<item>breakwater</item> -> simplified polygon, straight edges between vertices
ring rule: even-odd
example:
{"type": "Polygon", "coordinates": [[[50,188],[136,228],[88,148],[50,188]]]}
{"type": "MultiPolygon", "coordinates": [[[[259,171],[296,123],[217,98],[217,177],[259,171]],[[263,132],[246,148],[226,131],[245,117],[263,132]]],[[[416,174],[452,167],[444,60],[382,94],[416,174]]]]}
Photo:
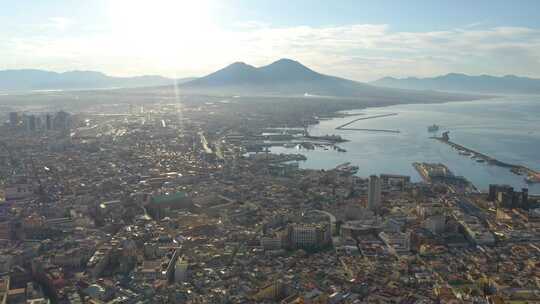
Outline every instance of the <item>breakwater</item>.
{"type": "Polygon", "coordinates": [[[526,180],[534,182],[538,175],[540,177],[540,173],[532,169],[522,165],[513,164],[501,161],[495,158],[475,150],[454,142],[450,140],[443,137],[432,137],[432,138],[449,145],[457,150],[471,155],[478,160],[482,160],[489,164],[494,165],[501,167],[509,168],[513,173],[521,175],[526,175],[526,180]]]}
{"type": "Polygon", "coordinates": [[[358,128],[342,128],[339,130],[344,130],[361,131],[378,132],[396,133],[400,133],[400,131],[399,130],[383,129],[376,129],[358,128]]]}
{"type": "Polygon", "coordinates": [[[362,131],[381,132],[396,133],[400,133],[400,131],[398,130],[381,129],[361,128],[348,128],[346,127],[358,121],[385,117],[394,116],[398,115],[398,113],[388,113],[390,114],[386,114],[376,115],[354,119],[350,121],[335,128],[337,130],[345,130],[362,131]]]}

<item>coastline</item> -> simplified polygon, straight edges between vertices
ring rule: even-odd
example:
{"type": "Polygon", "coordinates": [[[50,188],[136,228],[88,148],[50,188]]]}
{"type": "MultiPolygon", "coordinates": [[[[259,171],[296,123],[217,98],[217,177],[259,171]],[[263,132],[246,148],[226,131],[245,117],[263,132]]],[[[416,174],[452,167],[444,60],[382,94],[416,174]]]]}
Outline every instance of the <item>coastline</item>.
{"type": "MultiPolygon", "coordinates": [[[[525,131],[533,127],[536,117],[527,115],[535,111],[537,107],[536,101],[540,96],[535,95],[530,98],[514,98],[506,96],[468,101],[437,103],[424,107],[425,103],[386,105],[337,111],[334,116],[335,121],[323,118],[319,123],[309,125],[313,134],[332,134],[336,127],[352,119],[346,119],[352,115],[378,115],[383,113],[401,112],[396,121],[378,122],[357,127],[383,127],[395,128],[404,122],[402,135],[383,134],[379,135],[371,132],[337,131],[333,133],[341,136],[349,141],[342,146],[348,153],[340,154],[320,149],[299,151],[309,159],[300,167],[315,169],[328,169],[346,160],[360,166],[359,177],[377,173],[392,173],[416,176],[415,171],[408,168],[414,161],[435,162],[445,163],[459,174],[465,176],[482,191],[486,191],[488,184],[510,184],[517,188],[529,187],[531,194],[540,194],[540,186],[524,184],[523,176],[518,176],[504,168],[497,168],[460,155],[449,147],[432,145],[425,127],[436,122],[451,131],[458,141],[473,148],[497,157],[506,162],[530,166],[532,160],[534,166],[534,155],[522,154],[511,143],[516,133],[524,135],[520,140],[528,142],[535,147],[537,134],[525,131]],[[486,108],[495,109],[498,116],[493,119],[499,122],[498,117],[509,117],[499,123],[501,128],[509,127],[502,132],[492,121],[483,120],[484,115],[478,116],[474,113],[484,113],[486,108]],[[516,106],[512,116],[505,115],[508,103],[516,106]],[[517,115],[525,111],[524,121],[517,115]],[[388,107],[401,105],[405,107],[392,108],[388,107]],[[484,134],[489,134],[488,138],[483,138],[484,134]],[[532,127],[520,127],[526,124],[532,127]],[[510,121],[516,121],[516,125],[510,121]]],[[[289,148],[274,148],[275,153],[300,153],[289,148]]],[[[536,150],[525,145],[524,150],[536,150]]]]}

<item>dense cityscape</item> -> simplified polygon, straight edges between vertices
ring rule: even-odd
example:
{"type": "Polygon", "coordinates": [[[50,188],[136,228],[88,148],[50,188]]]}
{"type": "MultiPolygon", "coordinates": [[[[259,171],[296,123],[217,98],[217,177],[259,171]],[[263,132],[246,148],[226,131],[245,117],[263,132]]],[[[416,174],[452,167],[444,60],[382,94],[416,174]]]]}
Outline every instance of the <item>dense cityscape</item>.
{"type": "Polygon", "coordinates": [[[305,157],[298,154],[275,154],[268,150],[271,145],[295,145],[303,149],[325,148],[339,151],[340,136],[310,136],[306,127],[320,118],[308,113],[301,117],[285,112],[280,116],[257,111],[227,112],[221,102],[129,105],[103,111],[10,112],[0,127],[0,303],[16,303],[441,303],[540,303],[540,198],[506,185],[491,185],[486,193],[477,190],[465,177],[457,176],[445,164],[420,162],[412,164],[424,181],[413,182],[411,177],[378,171],[369,176],[356,176],[356,167],[346,162],[330,170],[302,169],[298,165],[305,157]],[[293,121],[287,129],[277,128],[293,121]]]}
{"type": "Polygon", "coordinates": [[[540,0],[337,0],[45,0],[0,1],[0,304],[540,304],[540,0]]]}

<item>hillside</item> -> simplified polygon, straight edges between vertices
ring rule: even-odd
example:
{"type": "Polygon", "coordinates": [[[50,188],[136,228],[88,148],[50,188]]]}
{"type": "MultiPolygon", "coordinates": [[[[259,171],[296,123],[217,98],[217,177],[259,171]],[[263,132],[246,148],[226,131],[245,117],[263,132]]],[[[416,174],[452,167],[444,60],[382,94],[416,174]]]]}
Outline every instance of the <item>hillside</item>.
{"type": "Polygon", "coordinates": [[[318,96],[367,99],[377,99],[396,102],[435,102],[455,100],[468,100],[476,98],[469,95],[395,89],[391,88],[383,88],[342,78],[321,74],[291,59],[281,59],[266,66],[256,67],[241,62],[237,62],[215,72],[181,85],[182,92],[190,93],[220,94],[250,96],[318,96]]]}
{"type": "Polygon", "coordinates": [[[402,89],[427,90],[452,91],[457,92],[491,93],[500,94],[540,94],[540,79],[536,79],[511,75],[500,77],[485,75],[475,76],[471,76],[463,74],[452,73],[446,75],[429,78],[417,78],[413,77],[405,78],[400,78],[386,77],[373,82],[371,84],[383,87],[390,87],[402,89]]]}
{"type": "MultiPolygon", "coordinates": [[[[0,71],[0,90],[5,91],[49,90],[66,90],[89,89],[122,88],[143,87],[167,85],[173,83],[172,79],[159,76],[114,77],[99,72],[89,71],[75,71],[60,73],[48,71],[31,69],[25,69],[23,70],[6,70],[0,71]]],[[[177,80],[181,82],[192,80],[192,78],[177,80]]]]}

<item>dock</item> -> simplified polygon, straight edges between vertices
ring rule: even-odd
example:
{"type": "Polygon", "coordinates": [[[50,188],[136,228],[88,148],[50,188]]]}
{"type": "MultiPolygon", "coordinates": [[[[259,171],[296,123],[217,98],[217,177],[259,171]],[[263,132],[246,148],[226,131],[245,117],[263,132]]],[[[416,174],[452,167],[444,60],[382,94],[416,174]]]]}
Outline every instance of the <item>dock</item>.
{"type": "Polygon", "coordinates": [[[537,176],[540,176],[540,172],[534,170],[525,166],[503,162],[495,158],[475,150],[454,142],[446,138],[442,137],[431,137],[434,139],[447,144],[452,147],[460,151],[468,152],[472,155],[477,159],[482,159],[488,164],[506,168],[510,169],[512,172],[521,175],[527,175],[527,177],[533,179],[537,176]]]}
{"type": "Polygon", "coordinates": [[[475,186],[463,176],[457,176],[445,165],[441,163],[422,163],[416,162],[412,164],[424,182],[429,183],[441,183],[447,186],[450,191],[455,192],[478,192],[475,186]]]}
{"type": "Polygon", "coordinates": [[[361,128],[348,128],[346,127],[358,121],[385,117],[394,116],[398,115],[398,113],[390,113],[388,114],[383,114],[365,117],[361,117],[350,121],[335,128],[337,130],[345,130],[362,131],[381,132],[396,133],[400,133],[400,131],[398,130],[379,129],[361,128]]]}

